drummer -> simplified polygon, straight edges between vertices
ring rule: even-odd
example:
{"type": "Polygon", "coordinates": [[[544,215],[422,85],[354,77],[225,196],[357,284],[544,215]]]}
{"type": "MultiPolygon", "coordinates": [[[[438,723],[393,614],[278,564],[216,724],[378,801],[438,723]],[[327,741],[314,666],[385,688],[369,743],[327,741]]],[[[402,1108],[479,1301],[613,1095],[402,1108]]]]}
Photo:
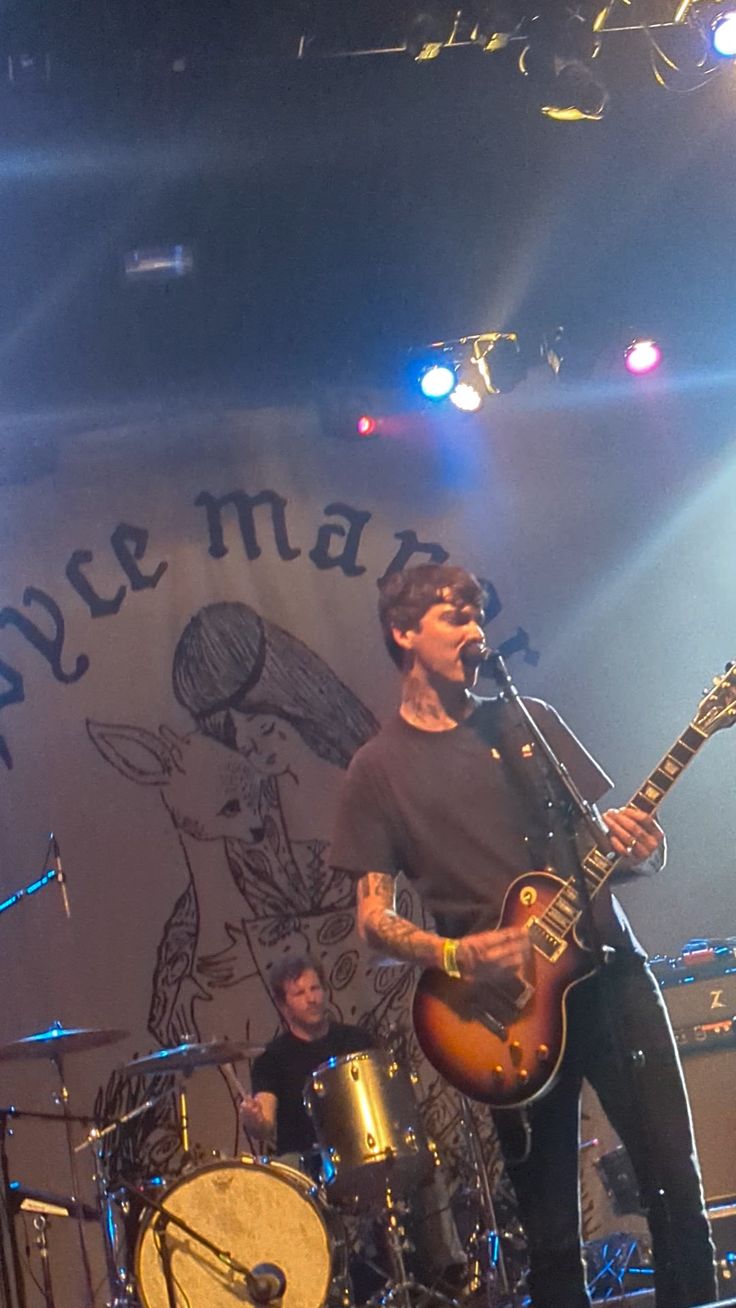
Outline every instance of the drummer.
{"type": "MultiPolygon", "coordinates": [[[[316,1135],[302,1098],[305,1085],[312,1072],[329,1058],[367,1051],[377,1046],[367,1031],[359,1026],[340,1024],[331,1019],[324,973],[319,962],[306,955],[288,957],[274,967],[270,978],[273,996],[285,1028],[256,1060],[252,1070],[252,1095],[243,1098],[240,1105],[243,1124],[250,1137],[275,1143],[276,1153],[307,1156],[316,1149],[316,1135]]],[[[424,1283],[438,1283],[445,1292],[461,1294],[468,1275],[466,1256],[458,1236],[441,1173],[434,1168],[433,1179],[413,1195],[411,1233],[416,1250],[417,1274],[424,1283]]]]}
{"type": "Polygon", "coordinates": [[[253,1094],[242,1099],[240,1107],[244,1128],[253,1139],[275,1144],[277,1154],[309,1154],[316,1145],[315,1131],[302,1099],[307,1080],[316,1067],[330,1058],[373,1049],[376,1044],[363,1028],[336,1023],[331,1018],[324,975],[320,963],[306,956],[290,956],[274,967],[270,978],[273,996],[285,1027],[253,1064],[251,1079],[253,1094]]]}

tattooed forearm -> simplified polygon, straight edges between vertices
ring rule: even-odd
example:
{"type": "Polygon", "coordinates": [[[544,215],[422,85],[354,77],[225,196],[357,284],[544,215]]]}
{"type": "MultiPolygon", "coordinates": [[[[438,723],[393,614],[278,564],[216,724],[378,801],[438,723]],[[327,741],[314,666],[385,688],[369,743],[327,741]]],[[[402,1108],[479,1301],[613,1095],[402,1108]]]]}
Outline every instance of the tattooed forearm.
{"type": "Polygon", "coordinates": [[[416,926],[407,919],[400,916],[395,909],[395,890],[393,878],[384,874],[368,873],[357,884],[357,926],[362,938],[376,951],[398,962],[437,966],[441,961],[442,943],[439,937],[416,926]]]}

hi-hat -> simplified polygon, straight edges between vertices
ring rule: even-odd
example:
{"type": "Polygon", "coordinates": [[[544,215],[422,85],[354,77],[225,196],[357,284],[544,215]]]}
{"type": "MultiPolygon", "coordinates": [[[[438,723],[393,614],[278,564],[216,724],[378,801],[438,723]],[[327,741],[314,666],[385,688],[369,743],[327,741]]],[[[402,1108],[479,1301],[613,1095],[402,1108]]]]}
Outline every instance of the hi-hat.
{"type": "Polygon", "coordinates": [[[202,1043],[184,1043],[172,1048],[163,1049],[153,1054],[132,1060],[121,1069],[126,1075],[164,1073],[180,1071],[188,1072],[198,1067],[231,1063],[262,1054],[265,1046],[247,1043],[223,1041],[211,1041],[202,1043]]]}
{"type": "Polygon", "coordinates": [[[46,1058],[55,1059],[72,1052],[81,1052],[109,1044],[118,1042],[127,1037],[128,1032],[120,1029],[80,1028],[65,1028],[55,1023],[50,1028],[18,1039],[0,1046],[0,1061],[27,1058],[46,1058]]]}

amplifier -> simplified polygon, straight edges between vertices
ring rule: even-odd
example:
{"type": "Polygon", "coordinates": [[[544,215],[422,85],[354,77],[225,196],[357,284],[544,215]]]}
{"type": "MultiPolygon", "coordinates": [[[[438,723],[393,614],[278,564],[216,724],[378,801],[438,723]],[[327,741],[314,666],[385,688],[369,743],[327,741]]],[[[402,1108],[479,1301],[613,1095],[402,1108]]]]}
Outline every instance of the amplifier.
{"type": "Polygon", "coordinates": [[[689,942],[678,959],[652,959],[652,968],[661,988],[681,1052],[686,1053],[700,1046],[736,1043],[736,948],[731,941],[718,944],[703,942],[689,942]]]}
{"type": "Polygon", "coordinates": [[[654,959],[652,965],[661,988],[679,1047],[690,1103],[706,1198],[709,1204],[718,1204],[736,1196],[736,1008],[736,941],[730,939],[722,941],[690,941],[678,959],[654,959]]]}

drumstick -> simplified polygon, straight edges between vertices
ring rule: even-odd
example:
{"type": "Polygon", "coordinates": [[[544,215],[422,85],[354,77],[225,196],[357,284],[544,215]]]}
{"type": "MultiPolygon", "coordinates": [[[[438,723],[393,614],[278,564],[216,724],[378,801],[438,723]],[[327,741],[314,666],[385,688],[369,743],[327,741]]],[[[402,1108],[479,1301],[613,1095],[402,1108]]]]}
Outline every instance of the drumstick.
{"type": "Polygon", "coordinates": [[[245,1127],[240,1116],[239,1103],[249,1096],[238,1076],[232,1063],[222,1063],[220,1068],[230,1091],[236,1101],[238,1112],[238,1126],[236,1132],[235,1152],[237,1155],[240,1131],[244,1133],[248,1143],[250,1152],[253,1156],[257,1156],[258,1151],[249,1132],[245,1127]]]}

